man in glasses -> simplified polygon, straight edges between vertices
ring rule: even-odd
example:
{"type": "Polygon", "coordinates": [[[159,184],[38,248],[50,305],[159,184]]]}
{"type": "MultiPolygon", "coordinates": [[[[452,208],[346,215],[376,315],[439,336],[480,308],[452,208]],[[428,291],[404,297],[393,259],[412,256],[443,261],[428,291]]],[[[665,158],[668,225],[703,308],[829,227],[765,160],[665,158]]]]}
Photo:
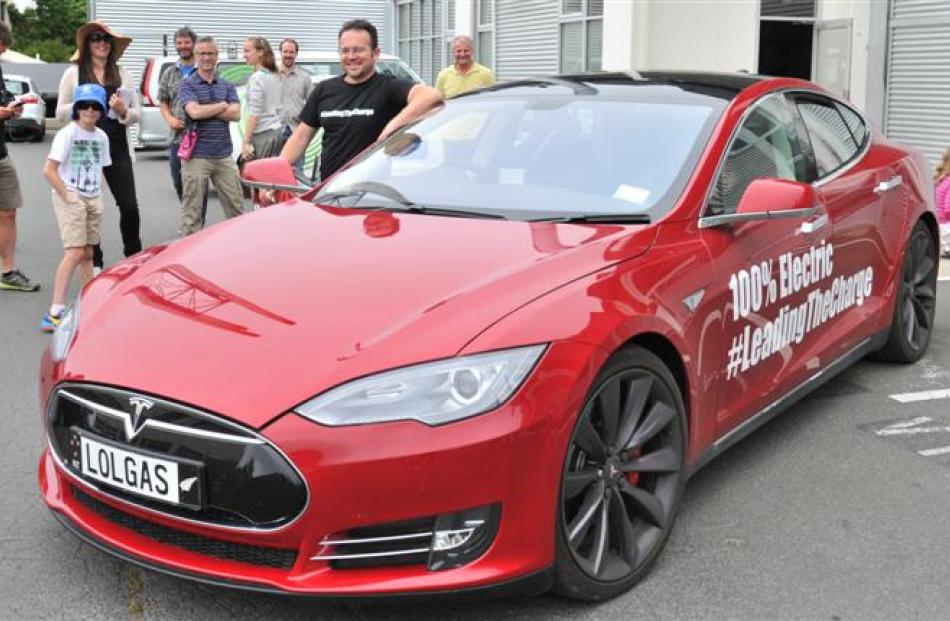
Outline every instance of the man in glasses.
{"type": "Polygon", "coordinates": [[[233,148],[228,123],[239,121],[241,113],[239,100],[234,86],[217,73],[218,48],[214,38],[205,36],[198,39],[195,48],[197,71],[181,81],[179,97],[186,114],[194,123],[197,134],[194,148],[182,164],[183,184],[180,233],[184,237],[200,230],[204,224],[201,208],[202,197],[209,181],[214,184],[226,217],[234,217],[243,213],[243,196],[237,165],[231,156],[233,148]]]}
{"type": "Polygon", "coordinates": [[[418,118],[427,111],[442,102],[442,95],[433,88],[378,73],[375,66],[379,56],[377,29],[368,20],[356,19],[344,23],[338,35],[339,52],[343,75],[317,83],[299,116],[299,124],[283,148],[281,156],[293,164],[301,155],[317,129],[324,128],[319,178],[326,179],[354,156],[378,139],[384,139],[399,128],[418,118]]]}

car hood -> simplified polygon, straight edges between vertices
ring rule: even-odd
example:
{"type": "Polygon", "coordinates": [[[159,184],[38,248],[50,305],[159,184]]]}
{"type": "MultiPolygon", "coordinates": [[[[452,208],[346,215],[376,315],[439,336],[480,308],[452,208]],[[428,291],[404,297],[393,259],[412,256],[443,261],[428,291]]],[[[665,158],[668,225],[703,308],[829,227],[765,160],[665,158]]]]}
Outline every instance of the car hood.
{"type": "Polygon", "coordinates": [[[77,335],[64,367],[64,379],[105,383],[175,399],[258,427],[310,397],[347,380],[386,369],[455,355],[477,334],[512,311],[567,282],[645,251],[655,232],[644,226],[556,224],[399,214],[319,207],[299,200],[230,220],[170,245],[149,250],[106,271],[85,290],[77,335]]]}

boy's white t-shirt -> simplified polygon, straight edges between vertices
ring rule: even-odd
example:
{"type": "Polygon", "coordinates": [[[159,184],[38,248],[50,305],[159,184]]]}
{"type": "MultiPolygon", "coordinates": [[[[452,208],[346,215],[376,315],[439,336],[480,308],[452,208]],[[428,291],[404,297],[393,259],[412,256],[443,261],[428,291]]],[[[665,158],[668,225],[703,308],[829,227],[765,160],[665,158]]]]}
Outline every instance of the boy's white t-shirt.
{"type": "Polygon", "coordinates": [[[83,196],[90,198],[98,196],[102,190],[102,168],[111,165],[108,136],[103,130],[96,128],[92,131],[87,131],[80,127],[77,122],[72,121],[57,132],[53,140],[48,158],[59,163],[58,174],[67,188],[83,196]]]}

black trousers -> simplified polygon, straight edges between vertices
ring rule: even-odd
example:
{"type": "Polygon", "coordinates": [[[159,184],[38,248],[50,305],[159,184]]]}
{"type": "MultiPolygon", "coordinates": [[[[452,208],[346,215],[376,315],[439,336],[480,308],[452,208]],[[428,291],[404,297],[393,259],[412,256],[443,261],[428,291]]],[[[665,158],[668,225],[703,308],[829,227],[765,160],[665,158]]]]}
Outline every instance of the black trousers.
{"type": "MultiPolygon", "coordinates": [[[[127,146],[123,148],[117,148],[111,155],[112,165],[103,169],[105,180],[118,207],[120,215],[120,230],[123,243],[123,255],[127,257],[137,253],[143,248],[140,237],[140,219],[135,188],[133,165],[127,146]]],[[[93,265],[99,268],[103,267],[103,257],[100,245],[95,245],[93,251],[93,265]]]]}

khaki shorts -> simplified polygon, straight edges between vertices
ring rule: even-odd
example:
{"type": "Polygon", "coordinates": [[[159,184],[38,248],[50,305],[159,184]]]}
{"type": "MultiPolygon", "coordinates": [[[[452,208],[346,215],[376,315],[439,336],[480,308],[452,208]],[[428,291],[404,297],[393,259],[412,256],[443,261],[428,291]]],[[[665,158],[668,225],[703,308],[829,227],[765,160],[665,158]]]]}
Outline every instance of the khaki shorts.
{"type": "Polygon", "coordinates": [[[67,193],[68,203],[62,200],[57,191],[52,191],[52,197],[53,205],[58,224],[61,238],[64,248],[76,248],[100,243],[100,228],[103,209],[102,195],[88,198],[71,191],[67,193]]]}
{"type": "Polygon", "coordinates": [[[20,187],[17,176],[16,169],[11,157],[7,157],[0,159],[0,210],[9,210],[21,208],[23,204],[20,187]]]}

